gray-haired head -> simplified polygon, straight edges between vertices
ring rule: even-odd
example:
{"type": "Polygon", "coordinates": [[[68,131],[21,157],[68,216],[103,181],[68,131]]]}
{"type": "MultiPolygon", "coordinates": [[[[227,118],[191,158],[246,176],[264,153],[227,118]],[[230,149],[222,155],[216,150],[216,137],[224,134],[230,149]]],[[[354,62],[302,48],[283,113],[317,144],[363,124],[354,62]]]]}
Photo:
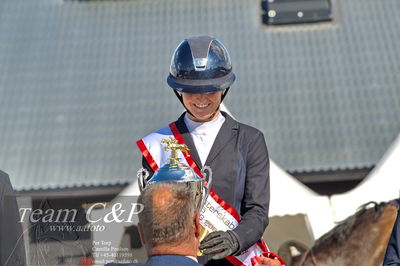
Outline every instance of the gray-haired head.
{"type": "Polygon", "coordinates": [[[171,182],[166,181],[152,184],[142,192],[137,202],[144,204],[144,209],[139,215],[139,219],[143,232],[143,236],[147,246],[151,248],[163,244],[176,244],[183,243],[189,240],[193,234],[193,223],[196,212],[195,202],[193,194],[187,183],[183,182],[171,182]]]}

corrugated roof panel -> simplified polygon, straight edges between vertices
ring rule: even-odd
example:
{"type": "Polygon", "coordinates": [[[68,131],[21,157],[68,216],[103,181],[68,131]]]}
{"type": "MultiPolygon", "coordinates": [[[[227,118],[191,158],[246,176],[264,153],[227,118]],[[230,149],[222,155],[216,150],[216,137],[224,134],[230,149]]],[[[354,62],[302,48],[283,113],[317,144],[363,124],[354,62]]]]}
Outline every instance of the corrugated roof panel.
{"type": "Polygon", "coordinates": [[[9,173],[16,189],[40,189],[112,184],[129,182],[134,179],[140,164],[140,157],[134,143],[137,139],[175,119],[183,109],[165,82],[172,52],[183,38],[196,34],[210,34],[220,39],[230,51],[237,78],[226,99],[226,105],[239,120],[262,129],[266,136],[272,159],[288,171],[311,171],[370,167],[376,163],[400,131],[400,51],[399,6],[397,0],[377,1],[340,1],[340,16],[333,23],[269,28],[261,25],[260,1],[226,0],[187,1],[183,0],[91,1],[15,0],[0,2],[0,125],[0,168],[9,173]]]}

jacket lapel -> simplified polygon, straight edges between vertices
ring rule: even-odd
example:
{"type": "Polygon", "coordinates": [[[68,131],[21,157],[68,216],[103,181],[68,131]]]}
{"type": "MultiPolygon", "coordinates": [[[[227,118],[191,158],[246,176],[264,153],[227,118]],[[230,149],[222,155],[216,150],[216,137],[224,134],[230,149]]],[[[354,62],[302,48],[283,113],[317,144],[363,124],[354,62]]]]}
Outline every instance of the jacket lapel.
{"type": "Polygon", "coordinates": [[[201,161],[195,146],[191,135],[188,130],[186,125],[184,121],[184,116],[186,112],[184,113],[183,113],[175,123],[184,140],[186,144],[190,150],[190,153],[193,159],[199,168],[200,169],[204,168],[203,167],[201,163],[201,161]]]}
{"type": "Polygon", "coordinates": [[[225,119],[225,121],[217,135],[206,161],[205,165],[210,165],[211,163],[214,159],[221,151],[227,144],[232,139],[236,136],[237,136],[237,132],[239,127],[239,123],[232,118],[226,113],[221,111],[222,115],[224,115],[225,119]]]}

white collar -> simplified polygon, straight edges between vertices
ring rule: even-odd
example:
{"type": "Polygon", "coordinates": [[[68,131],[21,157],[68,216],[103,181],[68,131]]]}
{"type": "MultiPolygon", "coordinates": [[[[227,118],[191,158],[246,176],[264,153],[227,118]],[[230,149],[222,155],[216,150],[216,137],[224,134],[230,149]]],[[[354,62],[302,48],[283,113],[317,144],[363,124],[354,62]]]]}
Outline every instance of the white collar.
{"type": "Polygon", "coordinates": [[[207,131],[211,128],[218,127],[218,130],[223,123],[224,123],[225,119],[225,118],[220,112],[216,118],[210,121],[206,122],[198,122],[194,121],[189,118],[187,112],[184,117],[184,121],[190,133],[194,132],[199,133],[203,133],[201,132],[207,131]]]}
{"type": "Polygon", "coordinates": [[[198,261],[196,257],[192,256],[184,256],[191,259],[198,263],[198,261]]]}

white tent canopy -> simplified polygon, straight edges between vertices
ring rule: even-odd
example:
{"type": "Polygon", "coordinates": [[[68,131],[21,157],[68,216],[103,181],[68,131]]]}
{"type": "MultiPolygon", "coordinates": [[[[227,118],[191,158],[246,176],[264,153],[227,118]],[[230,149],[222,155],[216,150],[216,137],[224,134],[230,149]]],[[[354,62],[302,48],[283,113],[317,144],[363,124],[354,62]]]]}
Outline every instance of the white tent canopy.
{"type": "Polygon", "coordinates": [[[272,160],[270,164],[271,200],[269,217],[276,216],[303,214],[307,215],[314,237],[318,238],[323,234],[330,230],[334,225],[333,215],[329,200],[327,196],[321,196],[317,194],[283,170],[278,167],[272,160]]]}
{"type": "Polygon", "coordinates": [[[378,164],[376,166],[362,182],[354,189],[346,193],[332,196],[331,201],[335,211],[335,221],[339,221],[354,213],[358,207],[370,201],[380,202],[387,201],[400,197],[400,133],[397,138],[378,164]]]}

